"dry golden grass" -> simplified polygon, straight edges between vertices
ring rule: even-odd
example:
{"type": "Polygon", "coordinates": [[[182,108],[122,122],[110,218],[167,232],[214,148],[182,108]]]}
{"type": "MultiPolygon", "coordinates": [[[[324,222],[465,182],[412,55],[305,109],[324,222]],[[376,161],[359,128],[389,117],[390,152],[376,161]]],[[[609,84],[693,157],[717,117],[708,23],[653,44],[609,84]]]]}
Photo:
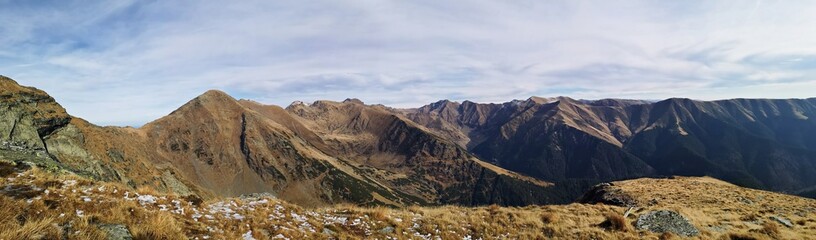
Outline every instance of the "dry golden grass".
{"type": "Polygon", "coordinates": [[[161,212],[152,214],[138,224],[136,224],[130,230],[136,240],[142,239],[146,240],[159,239],[182,239],[186,238],[183,232],[183,228],[173,216],[165,212],[161,212]]]}
{"type": "Polygon", "coordinates": [[[816,239],[816,222],[808,220],[816,219],[816,200],[789,195],[738,187],[729,183],[709,177],[675,177],[671,179],[655,179],[645,178],[618,182],[614,185],[634,198],[645,207],[640,212],[659,209],[675,210],[689,219],[693,225],[697,226],[704,238],[727,239],[740,237],[762,239],[816,239]],[[773,216],[782,217],[796,224],[792,229],[780,225],[770,218],[773,216]]]}
{"type": "Polygon", "coordinates": [[[614,231],[627,232],[628,232],[632,230],[632,228],[625,218],[621,215],[616,213],[607,213],[606,216],[606,220],[600,224],[603,227],[614,231]]]}
{"type": "Polygon", "coordinates": [[[702,232],[696,239],[812,239],[816,234],[816,204],[811,200],[772,193],[738,188],[708,178],[644,179],[621,182],[614,184],[644,203],[656,198],[656,203],[636,210],[625,219],[622,215],[627,209],[618,206],[577,204],[544,206],[514,207],[487,206],[470,208],[453,206],[423,207],[413,206],[401,209],[377,207],[367,208],[347,204],[321,208],[304,208],[271,198],[223,199],[203,202],[199,199],[159,194],[148,187],[134,190],[122,185],[89,181],[75,176],[52,174],[33,169],[10,178],[0,178],[0,184],[7,186],[35,185],[33,193],[0,191],[0,239],[102,239],[106,234],[99,228],[99,224],[121,224],[126,226],[136,239],[182,239],[186,238],[237,239],[247,236],[262,239],[281,237],[292,239],[423,239],[427,238],[460,239],[678,239],[676,235],[655,233],[634,229],[632,225],[639,214],[658,209],[675,210],[687,217],[702,232]],[[787,228],[769,219],[770,215],[787,217],[797,224],[794,228],[787,228]],[[754,198],[752,208],[734,204],[730,199],[741,199],[746,197],[754,198]],[[701,189],[723,197],[714,197],[702,192],[691,192],[690,189],[701,189]]]}

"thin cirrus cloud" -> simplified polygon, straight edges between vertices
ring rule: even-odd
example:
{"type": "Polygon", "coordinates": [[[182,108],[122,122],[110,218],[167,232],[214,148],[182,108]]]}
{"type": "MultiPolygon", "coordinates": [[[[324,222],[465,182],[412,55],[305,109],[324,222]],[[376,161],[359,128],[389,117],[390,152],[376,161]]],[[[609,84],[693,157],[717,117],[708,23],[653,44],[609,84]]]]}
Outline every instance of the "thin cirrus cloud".
{"type": "Polygon", "coordinates": [[[270,104],[285,105],[295,100],[360,98],[366,102],[411,108],[441,99],[499,102],[534,96],[567,96],[586,99],[613,98],[657,99],[671,97],[714,99],[741,97],[773,98],[812,97],[816,84],[816,34],[809,29],[816,24],[816,2],[808,1],[350,1],[242,1],[229,3],[214,1],[22,1],[0,0],[0,73],[49,92],[73,114],[103,125],[140,125],[162,116],[208,89],[221,89],[239,98],[249,98],[270,104]]]}

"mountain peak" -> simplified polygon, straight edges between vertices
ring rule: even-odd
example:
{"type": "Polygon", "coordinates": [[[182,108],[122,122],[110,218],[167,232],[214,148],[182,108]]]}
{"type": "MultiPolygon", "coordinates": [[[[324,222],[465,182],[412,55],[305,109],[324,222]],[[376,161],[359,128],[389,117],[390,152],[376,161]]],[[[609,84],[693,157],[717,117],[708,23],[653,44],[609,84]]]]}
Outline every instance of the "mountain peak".
{"type": "Polygon", "coordinates": [[[36,88],[23,86],[14,80],[5,76],[0,75],[0,94],[6,95],[7,94],[24,93],[28,94],[37,95],[47,96],[46,93],[36,88]]]}
{"type": "Polygon", "coordinates": [[[223,99],[225,98],[234,99],[234,98],[225,92],[218,90],[213,89],[207,91],[199,96],[198,98],[213,99],[223,99]]]}
{"type": "Polygon", "coordinates": [[[532,96],[526,100],[529,102],[532,102],[538,104],[543,104],[551,102],[553,100],[550,98],[545,98],[536,96],[532,96]]]}
{"type": "Polygon", "coordinates": [[[364,105],[364,102],[356,98],[348,98],[344,100],[343,103],[351,103],[364,105]]]}

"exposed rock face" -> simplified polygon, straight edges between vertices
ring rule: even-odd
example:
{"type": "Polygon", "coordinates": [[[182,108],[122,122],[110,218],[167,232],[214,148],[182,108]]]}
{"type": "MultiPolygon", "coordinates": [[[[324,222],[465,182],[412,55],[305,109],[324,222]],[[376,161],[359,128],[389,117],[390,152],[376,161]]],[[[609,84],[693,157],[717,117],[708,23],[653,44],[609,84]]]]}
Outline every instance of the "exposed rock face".
{"type": "Polygon", "coordinates": [[[614,187],[612,183],[604,183],[593,186],[589,191],[579,198],[576,202],[580,203],[593,204],[598,204],[596,203],[611,205],[631,207],[637,206],[638,204],[636,200],[619,189],[614,187]]]}
{"type": "Polygon", "coordinates": [[[688,237],[699,235],[699,230],[694,226],[684,217],[677,212],[666,210],[657,210],[659,211],[654,211],[641,215],[638,219],[635,224],[638,229],[649,230],[649,231],[661,233],[666,232],[670,232],[681,236],[688,237]]]}
{"type": "Polygon", "coordinates": [[[8,149],[38,151],[42,152],[46,150],[42,138],[48,136],[55,130],[67,124],[72,119],[59,104],[51,97],[41,90],[34,88],[20,86],[15,81],[0,75],[0,140],[2,143],[1,148],[8,149]]]}

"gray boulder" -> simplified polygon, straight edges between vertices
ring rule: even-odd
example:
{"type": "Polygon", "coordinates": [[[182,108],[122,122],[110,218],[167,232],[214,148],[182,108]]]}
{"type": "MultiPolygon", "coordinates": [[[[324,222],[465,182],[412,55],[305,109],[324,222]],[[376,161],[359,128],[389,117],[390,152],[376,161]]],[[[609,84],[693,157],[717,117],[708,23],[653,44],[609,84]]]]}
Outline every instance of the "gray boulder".
{"type": "Polygon", "coordinates": [[[97,227],[107,234],[107,240],[132,240],[133,237],[125,225],[119,224],[101,224],[97,227]]]}
{"type": "Polygon", "coordinates": [[[635,224],[638,229],[647,230],[658,233],[670,232],[685,237],[695,236],[699,234],[699,230],[694,226],[684,217],[677,212],[666,210],[659,210],[647,213],[640,216],[635,224]]]}
{"type": "Polygon", "coordinates": [[[788,220],[784,218],[777,216],[771,216],[770,218],[789,228],[792,228],[793,226],[793,225],[790,220],[788,220]]]}
{"type": "Polygon", "coordinates": [[[389,226],[384,228],[378,231],[381,233],[384,234],[390,234],[394,232],[396,228],[389,226]]]}

